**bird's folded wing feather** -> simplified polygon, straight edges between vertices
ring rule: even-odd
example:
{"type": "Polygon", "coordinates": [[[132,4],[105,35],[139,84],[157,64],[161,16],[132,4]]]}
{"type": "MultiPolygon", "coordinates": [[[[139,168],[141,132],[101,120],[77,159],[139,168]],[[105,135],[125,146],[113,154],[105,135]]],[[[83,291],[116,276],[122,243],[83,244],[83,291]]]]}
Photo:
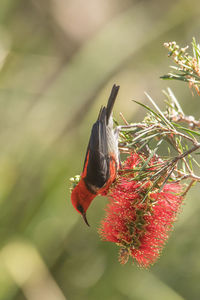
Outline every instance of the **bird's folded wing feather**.
{"type": "Polygon", "coordinates": [[[104,106],[100,111],[97,122],[93,126],[89,142],[88,148],[84,165],[84,171],[83,171],[86,175],[84,179],[86,182],[99,188],[103,187],[103,186],[109,177],[109,160],[108,149],[106,129],[106,109],[104,106]]]}

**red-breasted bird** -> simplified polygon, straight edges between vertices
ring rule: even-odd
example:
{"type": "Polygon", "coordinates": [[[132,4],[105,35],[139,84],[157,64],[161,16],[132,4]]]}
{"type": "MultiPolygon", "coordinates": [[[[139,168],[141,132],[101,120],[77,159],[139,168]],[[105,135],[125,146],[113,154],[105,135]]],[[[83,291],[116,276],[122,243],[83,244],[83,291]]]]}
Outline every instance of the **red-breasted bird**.
{"type": "Polygon", "coordinates": [[[86,224],[89,226],[86,216],[86,212],[90,204],[95,197],[108,189],[110,185],[114,182],[119,166],[118,139],[118,131],[113,129],[113,125],[112,110],[120,87],[115,85],[113,87],[106,107],[104,106],[101,108],[97,119],[92,128],[84,163],[83,171],[81,175],[79,183],[73,188],[71,195],[71,200],[74,207],[82,216],[86,224]]]}

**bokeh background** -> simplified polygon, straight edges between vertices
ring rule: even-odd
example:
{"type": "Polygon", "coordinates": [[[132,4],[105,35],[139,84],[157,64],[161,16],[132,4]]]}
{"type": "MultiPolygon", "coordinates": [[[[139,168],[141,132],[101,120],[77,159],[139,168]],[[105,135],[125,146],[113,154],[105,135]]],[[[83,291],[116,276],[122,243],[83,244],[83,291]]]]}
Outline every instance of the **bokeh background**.
{"type": "Polygon", "coordinates": [[[97,115],[101,104],[105,104],[114,82],[122,87],[115,108],[115,117],[120,122],[119,111],[130,121],[141,121],[145,112],[130,100],[146,101],[144,91],[148,92],[157,103],[164,108],[162,89],[170,86],[187,113],[199,118],[200,106],[198,97],[192,95],[188,87],[180,82],[162,81],[159,77],[167,73],[172,62],[167,57],[167,51],[163,46],[163,42],[176,40],[182,46],[190,44],[194,35],[200,41],[200,2],[196,0],[141,1],[125,0],[0,0],[0,182],[0,300],[80,300],[106,299],[113,300],[146,300],[151,299],[158,300],[200,300],[200,239],[199,235],[200,221],[199,187],[195,187],[188,195],[176,226],[158,263],[148,271],[139,269],[130,262],[123,267],[117,262],[118,256],[116,245],[99,240],[98,229],[107,202],[106,198],[98,197],[92,204],[88,212],[88,219],[91,227],[87,228],[80,217],[73,208],[70,201],[69,178],[81,172],[91,126],[97,115]]]}

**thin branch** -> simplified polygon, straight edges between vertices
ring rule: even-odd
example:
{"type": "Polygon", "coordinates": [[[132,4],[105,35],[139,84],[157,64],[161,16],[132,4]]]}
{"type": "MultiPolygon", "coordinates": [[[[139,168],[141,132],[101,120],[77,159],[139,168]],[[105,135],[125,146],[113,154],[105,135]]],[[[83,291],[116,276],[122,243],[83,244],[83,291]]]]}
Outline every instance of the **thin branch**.
{"type": "Polygon", "coordinates": [[[190,154],[200,148],[200,143],[196,143],[196,145],[187,151],[186,151],[180,155],[176,157],[172,160],[172,162],[176,162],[181,159],[182,159],[190,154]]]}
{"type": "Polygon", "coordinates": [[[185,191],[183,192],[182,197],[185,197],[188,192],[194,184],[196,181],[195,179],[192,179],[190,183],[187,187],[185,191]]]}

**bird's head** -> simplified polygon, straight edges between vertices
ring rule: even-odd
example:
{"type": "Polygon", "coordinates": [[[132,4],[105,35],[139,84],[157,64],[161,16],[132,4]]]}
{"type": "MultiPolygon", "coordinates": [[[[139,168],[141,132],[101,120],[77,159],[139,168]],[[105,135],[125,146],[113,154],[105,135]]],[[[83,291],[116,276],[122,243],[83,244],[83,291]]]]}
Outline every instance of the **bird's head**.
{"type": "Polygon", "coordinates": [[[77,185],[76,185],[72,191],[71,196],[71,201],[73,205],[77,212],[81,214],[85,222],[88,226],[90,226],[87,220],[86,216],[86,212],[90,204],[96,195],[90,192],[87,188],[83,180],[81,179],[77,185]]]}

